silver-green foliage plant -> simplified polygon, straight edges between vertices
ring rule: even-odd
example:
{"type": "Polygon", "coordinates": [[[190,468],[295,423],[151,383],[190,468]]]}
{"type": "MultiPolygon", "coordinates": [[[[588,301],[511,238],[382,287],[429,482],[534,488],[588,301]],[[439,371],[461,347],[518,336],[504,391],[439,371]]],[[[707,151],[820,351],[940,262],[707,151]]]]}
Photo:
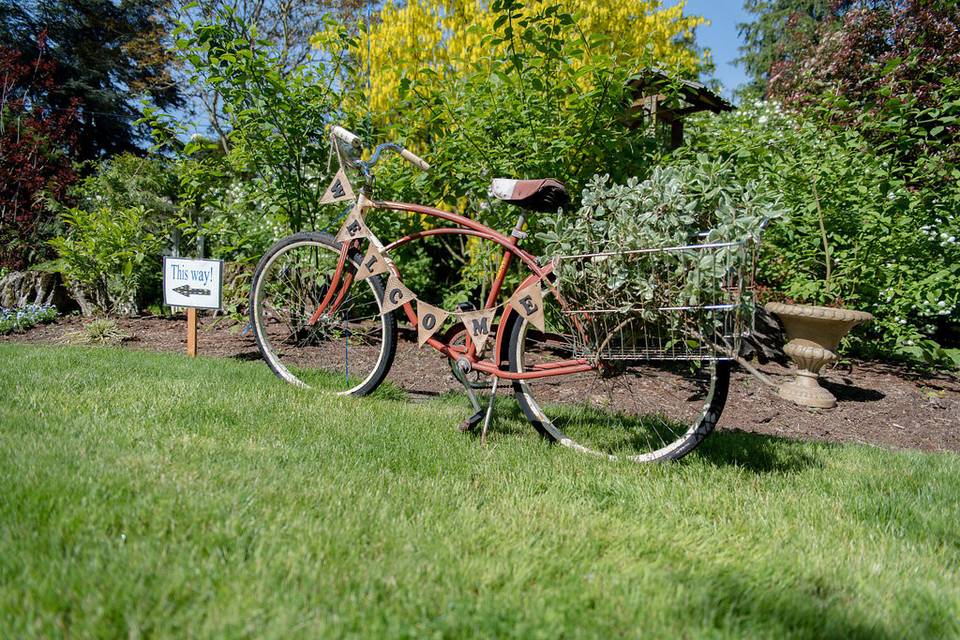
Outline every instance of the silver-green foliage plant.
{"type": "MultiPolygon", "coordinates": [[[[559,292],[573,308],[585,310],[610,310],[639,316],[646,322],[674,326],[691,313],[679,314],[669,308],[744,302],[745,298],[731,294],[728,286],[739,283],[740,275],[750,276],[755,245],[767,220],[783,215],[776,198],[754,181],[740,182],[731,165],[699,155],[684,164],[656,168],[647,180],[629,179],[626,184],[609,184],[608,176],[596,176],[583,192],[581,208],[573,214],[560,213],[543,219],[541,238],[546,244],[547,254],[555,260],[559,292]]],[[[719,314],[701,314],[715,322],[720,320],[719,314]]],[[[711,331],[713,327],[697,327],[701,331],[711,331]]]]}

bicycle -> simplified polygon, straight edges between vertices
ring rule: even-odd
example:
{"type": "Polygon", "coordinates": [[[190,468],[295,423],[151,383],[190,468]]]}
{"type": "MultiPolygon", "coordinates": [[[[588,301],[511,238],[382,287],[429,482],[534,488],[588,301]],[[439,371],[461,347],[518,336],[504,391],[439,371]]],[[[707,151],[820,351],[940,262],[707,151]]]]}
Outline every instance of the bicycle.
{"type": "MultiPolygon", "coordinates": [[[[418,204],[373,199],[374,168],[385,152],[394,152],[418,169],[429,170],[427,162],[396,143],[379,144],[366,161],[360,159],[360,137],[340,127],[333,127],[330,140],[341,167],[327,194],[334,201],[356,199],[336,237],[326,232],[301,232],[282,239],[267,251],[255,269],[250,300],[251,321],[259,349],[276,376],[302,387],[320,385],[342,395],[365,396],[379,387],[394,363],[398,340],[398,314],[417,330],[420,347],[428,346],[448,358],[475,411],[460,427],[466,431],[483,423],[483,438],[489,428],[499,381],[509,381],[524,416],[543,437],[579,451],[640,462],[675,460],[692,451],[715,427],[726,402],[731,368],[741,336],[746,335],[744,292],[750,289],[752,273],[730,272],[722,289],[725,299],[660,309],[672,318],[669,325],[654,326],[637,315],[613,314],[609,308],[580,309],[565,302],[556,278],[556,261],[542,261],[522,248],[527,212],[555,212],[570,201],[563,185],[553,179],[492,181],[491,196],[520,208],[514,228],[507,235],[462,215],[418,204]],[[390,255],[407,244],[440,236],[465,238],[494,245],[499,254],[499,267],[481,305],[448,311],[422,300],[402,282],[399,266],[390,255]],[[368,228],[369,216],[390,214],[425,216],[440,223],[384,244],[368,228]],[[467,375],[487,376],[492,381],[488,406],[484,410],[467,375]],[[696,340],[663,334],[680,326],[693,326],[698,319],[709,329],[696,340]],[[511,268],[519,269],[519,284],[508,292],[503,285],[511,268]],[[346,171],[359,174],[360,188],[355,195],[346,171]],[[459,320],[455,330],[440,332],[447,319],[459,320]]],[[[735,243],[693,244],[642,250],[664,259],[739,246],[735,243]]],[[[613,253],[561,257],[600,264],[613,253]]]]}

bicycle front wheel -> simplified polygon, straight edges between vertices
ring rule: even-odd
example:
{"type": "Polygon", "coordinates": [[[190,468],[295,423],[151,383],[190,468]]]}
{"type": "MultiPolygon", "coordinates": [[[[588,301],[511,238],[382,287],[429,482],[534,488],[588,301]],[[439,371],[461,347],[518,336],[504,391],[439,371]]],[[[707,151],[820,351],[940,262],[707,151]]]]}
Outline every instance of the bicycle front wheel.
{"type": "MultiPolygon", "coordinates": [[[[392,313],[382,313],[384,286],[380,276],[352,282],[347,290],[342,289],[343,280],[334,278],[340,257],[340,243],[327,233],[303,232],[284,238],[269,249],[258,265],[252,282],[250,306],[251,321],[261,354],[278,377],[297,386],[326,388],[339,394],[365,395],[377,388],[389,371],[396,349],[396,322],[392,313]],[[325,299],[332,311],[324,313],[311,325],[310,320],[325,299]]],[[[355,268],[361,255],[347,257],[355,268]]],[[[342,275],[356,270],[347,264],[342,275]]]]}
{"type": "MultiPolygon", "coordinates": [[[[514,380],[515,396],[528,420],[546,438],[582,452],[638,462],[654,462],[678,459],[693,450],[715,427],[726,400],[730,374],[730,362],[720,360],[654,361],[624,358],[595,360],[595,369],[575,374],[514,380]]],[[[550,369],[570,360],[591,359],[575,336],[578,329],[552,297],[544,297],[547,314],[547,331],[541,332],[528,321],[517,321],[512,328],[509,349],[510,371],[529,374],[550,369]]]]}

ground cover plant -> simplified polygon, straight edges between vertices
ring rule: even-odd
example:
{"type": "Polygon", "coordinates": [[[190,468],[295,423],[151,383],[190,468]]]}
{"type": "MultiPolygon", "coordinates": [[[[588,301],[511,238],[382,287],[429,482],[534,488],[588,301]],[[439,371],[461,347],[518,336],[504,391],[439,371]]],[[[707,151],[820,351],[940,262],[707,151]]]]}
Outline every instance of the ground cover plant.
{"type": "Polygon", "coordinates": [[[0,335],[15,332],[22,332],[40,323],[54,321],[57,317],[58,313],[56,308],[52,305],[42,305],[30,304],[23,307],[11,309],[0,307],[0,335]]]}
{"type": "Polygon", "coordinates": [[[64,333],[62,340],[66,344],[97,344],[102,345],[119,344],[130,337],[122,331],[114,320],[107,318],[96,318],[84,324],[81,330],[64,333]]]}
{"type": "Polygon", "coordinates": [[[960,551],[954,531],[960,469],[958,456],[801,442],[721,430],[680,464],[650,467],[610,463],[544,444],[506,401],[488,448],[454,430],[467,406],[461,397],[408,405],[386,396],[360,400],[283,386],[261,363],[150,354],[105,348],[49,348],[0,345],[0,382],[0,627],[3,637],[55,635],[193,637],[463,637],[608,637],[620,635],[746,637],[948,637],[960,634],[960,551]]]}

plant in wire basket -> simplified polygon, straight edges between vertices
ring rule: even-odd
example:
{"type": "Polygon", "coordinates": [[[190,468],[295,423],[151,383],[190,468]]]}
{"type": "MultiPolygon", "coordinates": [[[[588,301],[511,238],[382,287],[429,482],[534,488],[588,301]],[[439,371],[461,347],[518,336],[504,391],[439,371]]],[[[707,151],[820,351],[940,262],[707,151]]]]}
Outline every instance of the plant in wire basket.
{"type": "Polygon", "coordinates": [[[697,341],[729,329],[751,302],[749,295],[756,246],[765,223],[784,214],[777,200],[756,182],[739,182],[732,165],[701,155],[684,164],[655,168],[647,180],[631,179],[625,184],[611,185],[607,176],[595,176],[583,192],[581,206],[575,214],[550,216],[543,221],[541,237],[555,263],[558,290],[573,311],[601,329],[594,329],[593,342],[607,344],[610,332],[631,326],[634,335],[642,332],[647,343],[654,334],[661,349],[678,340],[697,341]]]}

